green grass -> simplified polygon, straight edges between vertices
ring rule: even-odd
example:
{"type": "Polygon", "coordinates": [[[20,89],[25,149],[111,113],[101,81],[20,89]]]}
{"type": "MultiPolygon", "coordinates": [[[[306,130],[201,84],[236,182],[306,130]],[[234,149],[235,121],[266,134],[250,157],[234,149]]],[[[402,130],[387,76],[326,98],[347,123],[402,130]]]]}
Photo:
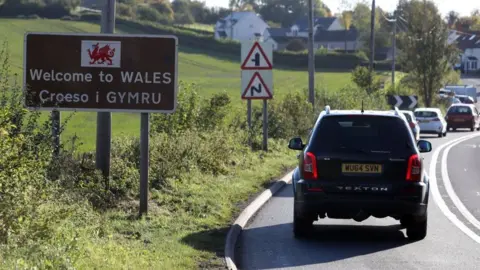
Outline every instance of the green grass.
{"type": "MultiPolygon", "coordinates": [[[[244,101],[240,100],[240,60],[236,62],[214,58],[189,48],[182,48],[180,43],[179,62],[179,80],[197,84],[203,96],[207,97],[214,93],[226,90],[234,99],[238,100],[238,106],[246,106],[244,101]]],[[[77,22],[57,20],[44,20],[0,19],[0,39],[8,40],[11,57],[12,70],[17,74],[22,74],[23,52],[23,43],[24,33],[28,31],[61,32],[90,32],[97,33],[101,30],[98,25],[84,22],[77,22]]],[[[81,150],[91,150],[95,148],[96,113],[77,112],[66,129],[64,136],[69,137],[76,134],[83,145],[81,150]]],[[[292,90],[302,89],[308,87],[308,71],[290,71],[274,69],[274,97],[280,97],[292,90]]],[[[112,117],[112,136],[117,136],[122,134],[139,135],[139,115],[132,113],[114,113],[112,117]]],[[[330,91],[335,91],[350,82],[350,73],[325,71],[320,70],[315,73],[316,87],[330,91]]],[[[119,26],[117,33],[138,33],[137,29],[131,29],[119,26]]],[[[70,113],[63,113],[63,118],[70,113]]],[[[261,102],[254,102],[258,106],[261,102]]],[[[51,46],[59,46],[57,43],[51,46]]]]}

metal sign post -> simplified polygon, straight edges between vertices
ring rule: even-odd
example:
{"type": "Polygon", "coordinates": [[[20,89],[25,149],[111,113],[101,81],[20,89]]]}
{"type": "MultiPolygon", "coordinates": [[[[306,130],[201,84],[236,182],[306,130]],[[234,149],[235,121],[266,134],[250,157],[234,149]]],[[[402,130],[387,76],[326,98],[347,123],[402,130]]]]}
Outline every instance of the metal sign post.
{"type": "Polygon", "coordinates": [[[267,100],[273,98],[273,80],[272,71],[273,67],[272,63],[273,53],[273,49],[272,45],[267,45],[258,41],[242,43],[241,58],[242,81],[241,90],[241,98],[247,100],[247,119],[249,127],[249,134],[251,131],[251,100],[258,99],[263,100],[263,150],[268,151],[268,119],[267,100]]]}

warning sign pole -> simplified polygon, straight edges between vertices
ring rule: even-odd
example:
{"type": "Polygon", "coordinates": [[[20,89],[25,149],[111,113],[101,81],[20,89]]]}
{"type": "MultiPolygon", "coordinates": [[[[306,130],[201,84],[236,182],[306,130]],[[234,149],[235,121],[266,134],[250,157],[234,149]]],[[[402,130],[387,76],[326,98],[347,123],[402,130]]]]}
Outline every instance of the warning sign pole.
{"type": "Polygon", "coordinates": [[[264,151],[268,151],[268,114],[267,103],[267,99],[264,99],[263,102],[263,149],[264,151]]]}
{"type": "Polygon", "coordinates": [[[252,130],[252,100],[257,99],[263,100],[263,106],[262,110],[263,118],[263,137],[262,146],[263,150],[268,151],[268,104],[267,100],[273,98],[273,84],[272,71],[273,67],[272,63],[273,49],[273,45],[268,45],[257,41],[251,42],[242,43],[241,58],[242,81],[241,90],[241,98],[247,100],[247,118],[249,138],[249,145],[252,146],[251,136],[252,130]]]}

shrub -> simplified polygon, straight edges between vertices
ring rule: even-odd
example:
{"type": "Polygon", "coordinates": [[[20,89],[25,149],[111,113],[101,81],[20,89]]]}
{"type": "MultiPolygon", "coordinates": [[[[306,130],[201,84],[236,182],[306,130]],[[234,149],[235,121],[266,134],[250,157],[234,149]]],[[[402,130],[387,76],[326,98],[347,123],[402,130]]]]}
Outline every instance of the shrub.
{"type": "Polygon", "coordinates": [[[172,9],[171,5],[169,1],[162,1],[158,2],[152,3],[150,5],[153,9],[157,10],[160,14],[164,15],[169,21],[173,21],[174,17],[174,13],[172,9]]]}
{"type": "Polygon", "coordinates": [[[117,15],[134,19],[136,14],[134,8],[130,5],[122,3],[118,3],[116,6],[116,13],[117,15]]]}
{"type": "Polygon", "coordinates": [[[195,23],[195,21],[193,15],[189,12],[186,12],[182,13],[175,13],[174,16],[174,22],[177,24],[183,25],[186,24],[191,24],[195,23]]]}
{"type": "Polygon", "coordinates": [[[306,46],[304,42],[302,40],[298,39],[295,39],[290,42],[289,43],[286,47],[287,50],[290,51],[299,52],[297,51],[302,51],[306,50],[306,46]]]}
{"type": "Polygon", "coordinates": [[[368,68],[360,66],[360,67],[355,68],[352,72],[352,81],[360,88],[366,90],[370,92],[374,92],[380,89],[382,83],[379,77],[375,73],[371,73],[368,69],[368,68]]]}
{"type": "Polygon", "coordinates": [[[20,1],[16,0],[5,0],[1,6],[2,16],[11,17],[21,15],[27,16],[37,14],[41,17],[48,18],[61,18],[70,15],[70,11],[76,7],[80,4],[80,0],[39,0],[35,1],[29,0],[24,0],[20,1]]]}
{"type": "Polygon", "coordinates": [[[168,17],[162,14],[161,14],[156,10],[150,7],[142,5],[138,5],[136,9],[136,17],[140,20],[150,21],[153,22],[163,24],[170,24],[171,22],[168,18],[168,17]]]}

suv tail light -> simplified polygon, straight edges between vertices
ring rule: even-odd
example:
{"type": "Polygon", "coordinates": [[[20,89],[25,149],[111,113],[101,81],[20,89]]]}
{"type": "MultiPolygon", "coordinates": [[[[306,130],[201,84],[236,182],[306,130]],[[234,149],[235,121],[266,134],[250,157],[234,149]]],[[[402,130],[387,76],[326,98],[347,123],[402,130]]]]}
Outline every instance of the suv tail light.
{"type": "Polygon", "coordinates": [[[304,179],[309,180],[316,180],[317,178],[317,170],[316,157],[313,153],[309,152],[306,152],[304,156],[303,163],[303,173],[304,179]]]}
{"type": "Polygon", "coordinates": [[[422,164],[420,158],[416,153],[409,157],[408,164],[406,179],[408,181],[412,181],[417,182],[421,181],[422,164]]]}
{"type": "Polygon", "coordinates": [[[415,126],[416,125],[412,122],[409,123],[409,124],[411,128],[414,128],[415,126]]]}

